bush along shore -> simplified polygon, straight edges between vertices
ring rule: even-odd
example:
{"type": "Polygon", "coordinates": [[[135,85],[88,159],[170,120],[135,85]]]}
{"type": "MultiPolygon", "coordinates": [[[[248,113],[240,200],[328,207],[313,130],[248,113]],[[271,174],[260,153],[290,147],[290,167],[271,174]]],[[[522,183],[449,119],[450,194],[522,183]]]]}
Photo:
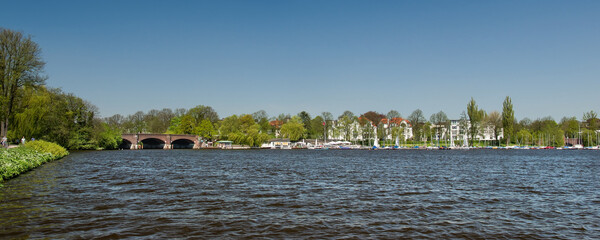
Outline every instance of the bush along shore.
{"type": "Polygon", "coordinates": [[[54,143],[39,140],[37,141],[27,142],[24,146],[8,149],[0,149],[0,183],[4,181],[15,177],[22,173],[29,171],[47,162],[59,159],[69,154],[69,152],[64,148],[54,143]]]}

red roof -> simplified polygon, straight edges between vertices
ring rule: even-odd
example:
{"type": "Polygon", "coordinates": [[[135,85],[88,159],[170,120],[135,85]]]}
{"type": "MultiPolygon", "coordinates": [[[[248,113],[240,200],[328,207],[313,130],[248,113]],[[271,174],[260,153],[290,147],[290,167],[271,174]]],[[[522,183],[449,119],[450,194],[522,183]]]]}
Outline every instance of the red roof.
{"type": "MultiPolygon", "coordinates": [[[[411,126],[410,121],[409,121],[406,119],[404,119],[400,117],[396,118],[392,118],[391,120],[391,123],[398,125],[400,125],[403,121],[407,121],[405,122],[410,126],[411,126]]],[[[388,124],[388,120],[389,119],[385,118],[383,120],[382,118],[382,123],[387,124],[388,124]]]]}
{"type": "Polygon", "coordinates": [[[283,126],[283,121],[279,120],[274,120],[269,122],[270,125],[275,127],[277,128],[281,127],[282,124],[283,126]]]}

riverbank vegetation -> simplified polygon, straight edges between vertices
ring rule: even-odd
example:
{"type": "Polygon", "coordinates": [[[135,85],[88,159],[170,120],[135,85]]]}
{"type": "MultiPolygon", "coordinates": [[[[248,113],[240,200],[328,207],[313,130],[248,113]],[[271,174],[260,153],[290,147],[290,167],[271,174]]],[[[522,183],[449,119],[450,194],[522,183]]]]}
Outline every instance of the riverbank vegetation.
{"type": "Polygon", "coordinates": [[[14,177],[22,173],[26,172],[47,162],[59,159],[69,154],[67,150],[56,144],[43,141],[33,141],[19,147],[7,149],[0,149],[0,182],[14,177]]]}
{"type": "Polygon", "coordinates": [[[127,116],[118,114],[104,118],[99,118],[97,107],[77,96],[44,85],[46,77],[42,73],[44,63],[40,57],[40,49],[28,36],[6,29],[0,29],[0,112],[0,123],[3,136],[7,136],[11,142],[18,142],[23,136],[55,142],[68,149],[118,149],[121,143],[121,133],[158,133],[198,135],[205,143],[220,140],[230,140],[236,144],[257,147],[273,138],[288,138],[293,142],[301,139],[342,140],[369,146],[377,142],[383,145],[391,146],[403,144],[407,146],[448,145],[452,136],[454,144],[475,146],[490,145],[494,146],[518,144],[529,145],[562,146],[573,143],[572,138],[579,144],[589,146],[599,145],[599,119],[595,111],[584,112],[583,118],[565,117],[558,122],[549,116],[533,120],[526,118],[519,121],[515,118],[511,99],[507,96],[503,103],[498,105],[502,112],[481,110],[473,97],[467,104],[459,119],[452,120],[442,111],[432,114],[428,120],[421,109],[416,109],[405,118],[397,110],[390,110],[387,114],[371,111],[360,114],[347,111],[335,118],[329,111],[313,116],[305,111],[293,115],[285,114],[269,116],[264,110],[221,118],[212,107],[201,105],[188,109],[157,109],[146,112],[139,111],[127,116]],[[460,129],[452,135],[448,129],[460,129]]]}

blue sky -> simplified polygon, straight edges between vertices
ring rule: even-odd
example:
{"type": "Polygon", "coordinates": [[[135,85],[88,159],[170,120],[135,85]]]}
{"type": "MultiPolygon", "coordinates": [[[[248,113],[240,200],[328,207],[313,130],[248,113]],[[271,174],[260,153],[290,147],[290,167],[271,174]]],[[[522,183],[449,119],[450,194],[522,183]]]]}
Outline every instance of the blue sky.
{"type": "Polygon", "coordinates": [[[393,108],[406,117],[418,107],[428,116],[443,109],[451,118],[458,118],[472,96],[485,111],[500,110],[505,96],[511,96],[517,119],[551,116],[558,120],[564,116],[580,117],[589,110],[600,111],[600,1],[309,1],[25,1],[1,1],[0,27],[30,33],[43,50],[48,86],[61,88],[95,104],[103,117],[164,108],[190,108],[199,104],[212,106],[221,116],[253,112],[263,109],[272,117],[282,113],[295,114],[304,110],[314,115],[328,110],[337,116],[347,109],[358,114],[371,110],[386,113],[393,108]]]}

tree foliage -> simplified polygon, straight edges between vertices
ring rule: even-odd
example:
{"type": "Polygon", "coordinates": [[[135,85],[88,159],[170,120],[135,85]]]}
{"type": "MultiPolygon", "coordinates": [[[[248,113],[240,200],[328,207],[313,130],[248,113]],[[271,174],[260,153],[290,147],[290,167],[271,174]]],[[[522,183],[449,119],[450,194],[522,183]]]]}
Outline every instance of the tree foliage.
{"type": "Polygon", "coordinates": [[[108,144],[102,138],[108,136],[113,130],[102,128],[100,120],[96,118],[97,112],[97,108],[90,103],[82,99],[71,94],[67,94],[58,89],[47,89],[43,87],[32,88],[27,86],[23,91],[21,99],[15,106],[14,115],[7,137],[14,140],[20,139],[21,137],[41,139],[56,143],[69,149],[93,149],[106,147],[100,144],[108,144]]]}
{"type": "Polygon", "coordinates": [[[563,117],[560,122],[559,124],[561,129],[565,133],[567,137],[571,137],[571,138],[575,137],[579,133],[580,125],[580,124],[576,117],[572,117],[568,118],[569,117],[563,117]]]}
{"type": "Polygon", "coordinates": [[[101,124],[96,124],[96,128],[100,128],[95,131],[97,135],[95,138],[97,138],[98,148],[111,150],[114,149],[118,149],[122,142],[121,133],[119,129],[112,127],[106,123],[99,123],[101,124]]]}
{"type": "Polygon", "coordinates": [[[508,95],[504,100],[503,104],[503,108],[502,115],[501,117],[504,137],[506,140],[506,144],[508,145],[510,141],[510,139],[514,132],[514,128],[515,120],[513,106],[511,99],[508,95]]]}
{"type": "Polygon", "coordinates": [[[212,140],[215,135],[217,135],[217,131],[214,128],[213,124],[207,119],[203,119],[200,124],[195,131],[196,134],[203,138],[208,140],[212,140]]]}
{"type": "Polygon", "coordinates": [[[224,119],[221,123],[219,130],[221,136],[219,137],[230,140],[237,144],[246,145],[254,147],[259,147],[263,143],[269,140],[269,135],[265,133],[260,132],[260,125],[256,123],[252,115],[247,114],[242,116],[233,115],[224,119]]]}
{"type": "Polygon", "coordinates": [[[471,99],[467,105],[467,112],[469,119],[469,135],[470,145],[473,146],[473,142],[478,134],[480,133],[482,120],[485,118],[485,114],[484,110],[480,109],[479,108],[473,98],[471,98],[471,99]]]}
{"type": "Polygon", "coordinates": [[[343,137],[344,135],[344,140],[349,141],[350,141],[353,136],[354,129],[354,124],[357,120],[357,119],[351,111],[345,111],[343,114],[338,117],[338,123],[342,131],[343,137]]]}
{"type": "Polygon", "coordinates": [[[422,133],[422,130],[421,132],[423,126],[426,121],[425,117],[421,109],[416,109],[409,115],[408,119],[410,122],[412,126],[413,131],[413,135],[418,138],[417,139],[421,137],[422,133]]]}
{"type": "Polygon", "coordinates": [[[24,36],[23,33],[14,31],[7,29],[0,28],[0,123],[0,135],[6,136],[8,131],[9,119],[13,117],[13,113],[19,94],[25,86],[39,86],[43,84],[45,80],[41,73],[45,64],[41,58],[41,50],[37,44],[31,40],[31,36],[24,36]]]}
{"type": "Polygon", "coordinates": [[[432,124],[434,131],[435,129],[435,134],[439,135],[440,134],[442,133],[442,129],[448,129],[449,127],[449,121],[447,115],[442,111],[437,112],[439,113],[435,113],[430,116],[430,121],[433,125],[432,124]]]}
{"type": "Polygon", "coordinates": [[[309,130],[308,128],[309,134],[309,138],[319,139],[324,138],[324,128],[325,126],[323,125],[324,121],[322,117],[321,116],[317,116],[311,120],[310,125],[311,126],[309,130]]]}
{"type": "Polygon", "coordinates": [[[374,111],[369,111],[361,115],[367,119],[375,126],[379,125],[381,122],[386,116],[380,113],[378,113],[374,111]]]}
{"type": "Polygon", "coordinates": [[[292,141],[297,141],[302,136],[303,136],[305,130],[302,123],[300,118],[296,116],[294,116],[291,120],[281,126],[281,133],[283,137],[288,138],[292,141]]]}
{"type": "Polygon", "coordinates": [[[209,106],[199,105],[195,107],[188,110],[186,114],[187,115],[191,116],[196,124],[200,124],[203,119],[207,119],[208,120],[212,123],[216,123],[219,119],[219,117],[216,111],[211,107],[209,106]]]}
{"type": "Polygon", "coordinates": [[[491,129],[493,132],[494,139],[497,141],[499,140],[498,138],[500,131],[502,127],[502,119],[501,114],[497,111],[493,111],[486,115],[486,116],[484,120],[484,126],[491,129]]]}
{"type": "Polygon", "coordinates": [[[600,118],[599,120],[598,117],[597,113],[592,110],[593,111],[591,111],[584,113],[583,118],[583,119],[586,123],[588,128],[592,130],[598,130],[598,126],[600,122],[600,118]]]}

